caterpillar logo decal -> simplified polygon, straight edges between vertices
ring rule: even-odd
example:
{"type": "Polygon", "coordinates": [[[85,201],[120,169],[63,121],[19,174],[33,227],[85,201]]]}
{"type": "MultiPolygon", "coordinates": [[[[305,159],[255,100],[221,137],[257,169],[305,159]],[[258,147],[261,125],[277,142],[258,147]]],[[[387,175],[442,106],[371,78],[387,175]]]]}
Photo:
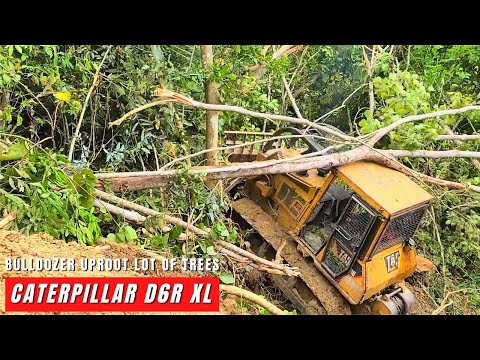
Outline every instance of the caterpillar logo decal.
{"type": "Polygon", "coordinates": [[[398,269],[399,261],[399,257],[400,255],[398,249],[397,251],[391,254],[387,255],[384,259],[385,259],[386,267],[388,273],[392,272],[394,270],[398,269]]]}
{"type": "Polygon", "coordinates": [[[341,248],[338,250],[340,250],[338,256],[343,263],[347,265],[348,264],[349,264],[352,258],[341,248]]]}

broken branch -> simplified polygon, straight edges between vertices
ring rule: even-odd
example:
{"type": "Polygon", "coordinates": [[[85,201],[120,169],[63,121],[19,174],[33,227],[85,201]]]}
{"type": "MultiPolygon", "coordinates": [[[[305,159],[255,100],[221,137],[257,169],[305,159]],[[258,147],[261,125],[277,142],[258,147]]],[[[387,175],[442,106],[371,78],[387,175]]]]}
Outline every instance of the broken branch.
{"type": "Polygon", "coordinates": [[[16,219],[16,212],[14,211],[4,217],[0,222],[0,229],[2,229],[5,227],[14,220],[16,219]]]}
{"type": "Polygon", "coordinates": [[[280,264],[266,260],[236,246],[227,242],[219,240],[215,243],[221,246],[238,254],[253,260],[256,262],[267,266],[281,271],[285,273],[286,275],[291,276],[298,276],[299,274],[296,267],[291,267],[285,264],[280,264]]]}
{"type": "Polygon", "coordinates": [[[480,135],[456,135],[452,133],[451,135],[440,135],[438,136],[438,140],[452,140],[463,141],[480,140],[480,135]]]}
{"type": "Polygon", "coordinates": [[[270,312],[275,315],[286,315],[286,313],[279,308],[262,297],[251,292],[247,290],[236,287],[236,286],[220,284],[220,290],[232,295],[238,296],[245,299],[253,302],[259,305],[270,312]]]}
{"type": "Polygon", "coordinates": [[[123,199],[111,194],[95,189],[96,195],[100,198],[107,201],[112,202],[123,207],[131,209],[150,216],[163,216],[166,222],[173,224],[181,226],[186,229],[200,236],[205,237],[209,234],[208,233],[182,220],[156,211],[123,199]]]}
{"type": "MultiPolygon", "coordinates": [[[[256,118],[263,118],[276,121],[284,121],[296,124],[304,125],[308,125],[319,130],[342,139],[350,141],[358,142],[355,138],[337,131],[331,128],[314,123],[306,119],[301,119],[289,116],[264,113],[249,110],[239,106],[226,105],[202,103],[172,91],[164,89],[157,89],[157,96],[166,98],[170,101],[178,102],[188,106],[209,111],[227,111],[234,112],[249,116],[256,118]]],[[[128,116],[142,110],[135,109],[123,116],[119,119],[112,122],[109,126],[121,124],[128,116]]],[[[159,101],[157,101],[147,105],[155,106],[159,105],[159,101]]]]}
{"type": "Polygon", "coordinates": [[[78,137],[83,120],[88,103],[94,89],[97,84],[99,76],[100,70],[112,46],[109,46],[106,51],[94,75],[93,79],[92,84],[87,94],[80,116],[71,142],[68,156],[68,160],[72,162],[73,156],[74,148],[76,140],[78,137]]]}

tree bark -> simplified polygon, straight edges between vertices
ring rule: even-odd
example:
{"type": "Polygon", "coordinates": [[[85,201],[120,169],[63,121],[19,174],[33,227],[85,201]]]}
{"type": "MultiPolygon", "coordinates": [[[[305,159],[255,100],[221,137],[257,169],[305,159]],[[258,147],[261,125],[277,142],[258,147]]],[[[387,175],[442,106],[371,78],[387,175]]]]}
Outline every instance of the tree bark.
{"type": "Polygon", "coordinates": [[[137,212],[124,209],[106,202],[99,200],[95,200],[95,207],[102,209],[103,208],[105,209],[109,212],[114,214],[118,214],[122,215],[125,219],[136,224],[141,224],[145,222],[146,219],[147,218],[137,212]]]}
{"type": "Polygon", "coordinates": [[[233,286],[220,284],[220,290],[233,295],[238,296],[245,299],[253,302],[261,306],[270,312],[275,315],[286,315],[286,313],[279,308],[262,297],[251,292],[250,291],[233,286]]]}
{"type": "MultiPolygon", "coordinates": [[[[450,131],[452,133],[448,135],[440,135],[438,136],[438,140],[445,140],[464,141],[469,141],[480,140],[480,135],[457,135],[450,131]]],[[[447,127],[445,125],[444,129],[448,132],[447,128],[450,129],[447,127]]]]}
{"type": "MultiPolygon", "coordinates": [[[[218,111],[213,111],[211,110],[206,112],[206,149],[209,149],[218,147],[218,111]]],[[[208,71],[210,71],[213,64],[213,45],[201,45],[201,59],[202,67],[208,71]]],[[[205,85],[206,99],[208,104],[219,104],[219,95],[217,86],[214,82],[209,80],[205,85]]],[[[208,166],[217,165],[217,152],[213,151],[206,154],[206,163],[208,166]]]]}
{"type": "Polygon", "coordinates": [[[184,228],[198,235],[203,237],[207,237],[208,233],[204,231],[199,228],[187,223],[182,220],[159,212],[134,203],[123,199],[111,194],[95,189],[95,192],[98,197],[104,200],[114,203],[123,207],[128,208],[147,215],[152,216],[163,216],[166,222],[176,225],[182,226],[184,228]]]}
{"type": "Polygon", "coordinates": [[[116,178],[112,178],[110,184],[112,191],[116,192],[131,191],[147,189],[152,188],[158,188],[162,187],[167,186],[168,182],[166,178],[159,178],[155,176],[146,176],[142,177],[116,178]]]}
{"type": "MultiPolygon", "coordinates": [[[[440,139],[443,137],[444,140],[447,140],[445,137],[450,137],[448,140],[454,140],[454,141],[457,146],[461,146],[462,145],[462,141],[460,140],[475,140],[480,139],[480,135],[455,135],[449,126],[445,125],[443,126],[444,130],[450,135],[440,135],[439,138],[440,139]]],[[[473,166],[478,170],[476,171],[480,171],[480,163],[479,161],[475,159],[471,159],[471,162],[473,166]]]]}

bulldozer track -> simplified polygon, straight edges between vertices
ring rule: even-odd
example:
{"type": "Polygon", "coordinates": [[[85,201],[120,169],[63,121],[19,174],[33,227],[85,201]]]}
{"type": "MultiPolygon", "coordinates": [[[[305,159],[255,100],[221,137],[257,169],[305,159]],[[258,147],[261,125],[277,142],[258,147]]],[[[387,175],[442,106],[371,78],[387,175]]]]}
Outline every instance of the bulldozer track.
{"type": "Polygon", "coordinates": [[[347,301],[338,291],[318,270],[310,257],[303,257],[297,248],[297,243],[292,236],[280,228],[272,218],[268,214],[263,211],[261,207],[248,198],[243,198],[236,201],[232,204],[233,209],[257,231],[263,238],[267,242],[277,251],[281,245],[283,241],[287,241],[280,255],[290,266],[297,267],[300,274],[301,279],[317,299],[328,314],[351,314],[351,310],[350,305],[347,301]]]}

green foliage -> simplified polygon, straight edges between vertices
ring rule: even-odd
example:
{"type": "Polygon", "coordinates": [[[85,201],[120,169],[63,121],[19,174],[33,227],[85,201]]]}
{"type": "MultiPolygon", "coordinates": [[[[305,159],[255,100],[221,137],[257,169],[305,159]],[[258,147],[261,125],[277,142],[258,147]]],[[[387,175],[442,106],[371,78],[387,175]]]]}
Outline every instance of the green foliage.
{"type": "Polygon", "coordinates": [[[27,233],[46,232],[57,238],[77,241],[91,245],[101,234],[98,223],[99,219],[94,214],[94,208],[90,205],[93,193],[91,173],[86,176],[79,176],[73,175],[73,180],[68,177],[65,172],[68,168],[66,158],[60,155],[31,148],[27,158],[9,162],[0,168],[0,207],[17,212],[17,218],[13,226],[27,233]]]}
{"type": "Polygon", "coordinates": [[[117,233],[116,234],[110,233],[107,236],[108,239],[121,243],[135,243],[138,238],[136,231],[131,226],[127,225],[120,227],[117,233]]]}
{"type": "Polygon", "coordinates": [[[10,145],[0,143],[0,150],[1,148],[0,157],[0,162],[3,161],[18,160],[24,158],[28,154],[28,150],[25,141],[21,140],[17,140],[12,144],[8,144],[10,145]]]}
{"type": "Polygon", "coordinates": [[[235,283],[235,279],[233,275],[234,274],[224,272],[219,274],[219,278],[222,283],[227,285],[231,285],[235,283]]]}
{"type": "MultiPolygon", "coordinates": [[[[362,132],[367,133],[372,132],[392,123],[406,116],[411,115],[426,113],[431,111],[430,100],[430,94],[423,83],[421,78],[417,74],[413,74],[407,71],[389,72],[385,77],[378,76],[373,79],[374,91],[377,101],[377,105],[375,110],[375,114],[371,114],[371,110],[364,111],[364,118],[359,123],[362,132]]],[[[390,141],[390,147],[399,149],[401,148],[411,150],[424,147],[426,143],[437,138],[439,132],[443,132],[435,119],[431,119],[420,123],[408,123],[401,127],[389,133],[390,141]]]]}

